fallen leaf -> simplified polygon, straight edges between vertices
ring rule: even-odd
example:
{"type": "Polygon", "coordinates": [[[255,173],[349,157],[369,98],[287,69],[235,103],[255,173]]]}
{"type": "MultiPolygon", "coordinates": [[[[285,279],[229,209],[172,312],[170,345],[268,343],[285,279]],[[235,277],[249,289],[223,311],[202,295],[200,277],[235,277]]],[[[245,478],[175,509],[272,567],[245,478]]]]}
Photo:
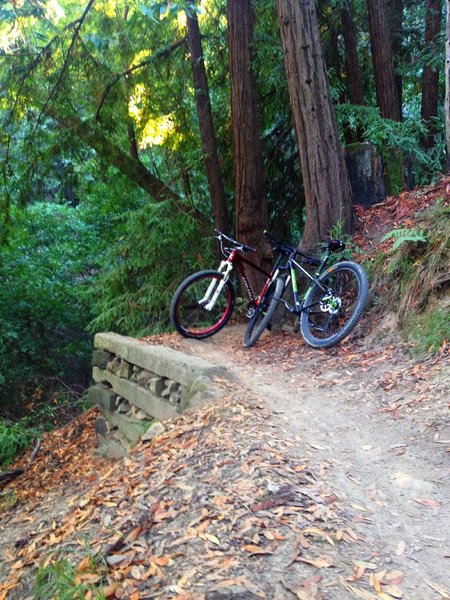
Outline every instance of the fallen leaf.
{"type": "Polygon", "coordinates": [[[207,533],[204,534],[199,537],[201,537],[217,545],[220,545],[221,542],[220,541],[217,537],[211,534],[207,533]]]}
{"type": "Polygon", "coordinates": [[[433,499],[425,498],[413,498],[414,501],[424,506],[435,508],[440,507],[442,503],[438,501],[433,499]]]}
{"type": "Polygon", "coordinates": [[[130,572],[131,577],[133,577],[133,579],[140,580],[141,580],[142,576],[142,575],[141,571],[137,565],[133,565],[130,572]]]}
{"type": "Polygon", "coordinates": [[[385,570],[374,573],[371,573],[370,576],[369,580],[370,584],[375,590],[378,593],[382,591],[381,584],[382,581],[386,573],[386,570],[385,570]]]}
{"type": "Polygon", "coordinates": [[[318,568],[325,568],[332,567],[335,565],[327,559],[323,557],[313,558],[301,557],[301,556],[296,558],[296,561],[303,562],[307,564],[309,564],[318,568]]]}
{"type": "Polygon", "coordinates": [[[87,570],[91,568],[91,562],[90,557],[85,557],[78,565],[75,572],[80,573],[87,570]]]}
{"type": "Polygon", "coordinates": [[[450,594],[448,591],[438,584],[425,580],[425,583],[439,594],[446,600],[450,600],[450,594]]]}
{"type": "Polygon", "coordinates": [[[386,585],[382,587],[384,587],[384,591],[394,598],[403,598],[403,592],[398,586],[394,585],[386,585]]]}
{"type": "Polygon", "coordinates": [[[406,545],[404,541],[400,541],[398,545],[395,552],[397,556],[399,556],[403,555],[404,551],[405,551],[406,545]]]}
{"type": "Polygon", "coordinates": [[[272,550],[257,546],[253,544],[249,544],[242,546],[242,549],[251,554],[273,554],[272,550]]]}
{"type": "Polygon", "coordinates": [[[150,558],[151,562],[159,566],[167,566],[171,560],[171,556],[167,555],[168,556],[160,556],[160,557],[152,555],[150,558]]]}
{"type": "Polygon", "coordinates": [[[401,571],[397,570],[393,570],[386,573],[383,578],[382,581],[383,584],[398,584],[402,582],[404,577],[404,573],[401,571]]]}

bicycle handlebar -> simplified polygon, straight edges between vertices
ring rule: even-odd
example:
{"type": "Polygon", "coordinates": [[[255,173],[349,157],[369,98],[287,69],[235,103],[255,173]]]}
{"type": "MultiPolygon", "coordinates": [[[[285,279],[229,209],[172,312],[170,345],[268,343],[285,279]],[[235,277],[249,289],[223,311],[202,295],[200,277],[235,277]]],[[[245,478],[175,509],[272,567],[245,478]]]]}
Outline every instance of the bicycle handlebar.
{"type": "Polygon", "coordinates": [[[256,248],[249,246],[238,241],[215,229],[214,231],[216,239],[218,239],[221,244],[223,239],[231,243],[237,248],[234,249],[247,253],[256,252],[256,248]]]}
{"type": "Polygon", "coordinates": [[[307,262],[313,266],[320,266],[321,262],[318,258],[309,255],[305,253],[297,248],[291,246],[283,242],[277,238],[272,234],[265,229],[264,234],[268,237],[274,242],[276,249],[280,250],[283,254],[288,255],[300,255],[307,262]]]}

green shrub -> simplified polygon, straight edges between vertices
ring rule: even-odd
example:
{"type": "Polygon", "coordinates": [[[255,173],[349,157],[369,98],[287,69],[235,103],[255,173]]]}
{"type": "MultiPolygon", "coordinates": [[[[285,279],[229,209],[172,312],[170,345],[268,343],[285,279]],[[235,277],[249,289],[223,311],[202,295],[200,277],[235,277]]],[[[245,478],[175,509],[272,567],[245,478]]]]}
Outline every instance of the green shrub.
{"type": "Polygon", "coordinates": [[[211,236],[212,230],[202,235],[195,220],[168,201],[156,204],[152,203],[129,212],[120,237],[110,248],[104,262],[101,274],[89,293],[94,317],[89,327],[92,332],[113,330],[118,333],[137,336],[166,330],[169,326],[169,305],[175,289],[186,276],[196,270],[209,268],[217,264],[214,254],[214,241],[211,236]]]}
{"type": "Polygon", "coordinates": [[[418,353],[427,353],[436,354],[445,342],[450,342],[450,310],[439,307],[435,307],[434,309],[419,317],[411,320],[407,325],[407,330],[409,331],[410,337],[418,353]]]}
{"type": "Polygon", "coordinates": [[[28,403],[36,392],[53,391],[61,380],[70,386],[84,382],[89,373],[91,348],[89,335],[83,330],[88,321],[88,306],[83,295],[83,290],[90,278],[90,270],[94,260],[92,255],[96,236],[92,226],[85,223],[75,209],[57,204],[40,203],[22,210],[18,209],[13,212],[14,226],[7,246],[0,252],[0,278],[2,282],[0,289],[0,404],[7,405],[11,411],[22,403],[28,403]]]}
{"type": "Polygon", "coordinates": [[[24,421],[13,423],[2,419],[0,422],[0,467],[5,468],[9,466],[19,452],[25,451],[33,439],[37,437],[38,433],[35,428],[29,428],[24,421]]]}
{"type": "MultiPolygon", "coordinates": [[[[44,568],[40,568],[37,574],[33,598],[35,600],[85,600],[87,592],[91,593],[89,597],[98,600],[103,600],[105,597],[100,586],[96,584],[84,584],[80,581],[80,577],[73,566],[66,560],[62,560],[44,568]]],[[[95,573],[95,565],[93,569],[95,573]]]]}

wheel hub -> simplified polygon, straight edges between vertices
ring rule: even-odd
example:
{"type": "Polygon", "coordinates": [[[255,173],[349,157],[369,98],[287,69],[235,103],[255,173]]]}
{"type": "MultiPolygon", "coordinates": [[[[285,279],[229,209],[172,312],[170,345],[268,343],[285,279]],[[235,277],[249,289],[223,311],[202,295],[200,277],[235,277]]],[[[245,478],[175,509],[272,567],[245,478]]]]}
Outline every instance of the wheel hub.
{"type": "Polygon", "coordinates": [[[342,300],[338,297],[333,295],[334,294],[330,294],[325,296],[321,299],[320,306],[321,312],[327,312],[331,314],[337,314],[340,309],[342,304],[342,300]]]}

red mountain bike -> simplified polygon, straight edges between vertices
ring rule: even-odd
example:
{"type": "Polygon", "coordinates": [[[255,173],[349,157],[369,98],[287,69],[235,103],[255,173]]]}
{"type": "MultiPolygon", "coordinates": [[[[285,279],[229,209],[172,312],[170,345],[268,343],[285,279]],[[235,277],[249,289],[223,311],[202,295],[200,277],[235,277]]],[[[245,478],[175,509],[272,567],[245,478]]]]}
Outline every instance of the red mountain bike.
{"type": "MultiPolygon", "coordinates": [[[[264,313],[273,296],[283,257],[290,255],[293,249],[271,235],[272,249],[278,256],[270,273],[256,265],[242,255],[255,252],[255,248],[244,244],[216,230],[215,235],[219,242],[224,259],[217,270],[205,270],[192,274],[181,283],[174,294],[170,307],[170,318],[173,326],[183,337],[202,339],[211,336],[223,328],[232,316],[235,304],[236,294],[231,276],[236,266],[240,275],[248,297],[247,317],[252,318],[256,312],[264,313]],[[266,280],[259,294],[252,289],[246,271],[247,266],[265,275],[266,280]]],[[[305,255],[305,259],[312,265],[319,265],[320,261],[315,258],[305,255]]],[[[266,326],[270,330],[270,323],[266,326]]]]}
{"type": "Polygon", "coordinates": [[[170,307],[170,318],[173,326],[183,337],[202,339],[211,336],[223,328],[232,316],[235,304],[236,296],[235,287],[231,280],[232,271],[237,268],[248,296],[247,317],[251,317],[260,303],[260,299],[265,298],[267,302],[272,296],[271,289],[278,273],[278,269],[283,251],[281,242],[273,244],[275,250],[282,252],[270,273],[259,267],[243,256],[243,254],[256,252],[255,248],[244,244],[226,235],[219,231],[215,231],[215,236],[219,241],[221,252],[224,257],[217,270],[205,270],[192,274],[181,283],[174,294],[170,307]],[[266,281],[260,293],[255,293],[250,284],[246,270],[247,266],[265,275],[266,281]]]}

